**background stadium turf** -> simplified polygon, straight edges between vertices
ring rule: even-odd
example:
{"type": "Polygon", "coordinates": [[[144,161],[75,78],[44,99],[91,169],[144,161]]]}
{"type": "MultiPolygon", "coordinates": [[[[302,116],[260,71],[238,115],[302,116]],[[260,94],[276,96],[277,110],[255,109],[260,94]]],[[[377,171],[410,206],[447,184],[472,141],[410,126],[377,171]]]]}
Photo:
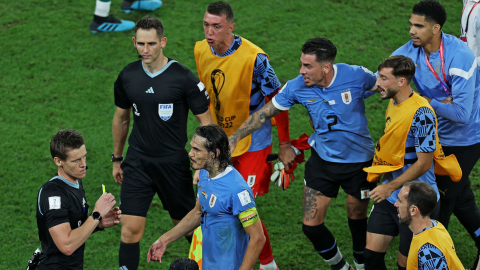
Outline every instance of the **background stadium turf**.
{"type": "MultiPolygon", "coordinates": [[[[35,217],[36,198],[39,187],[55,173],[56,168],[49,154],[49,140],[56,131],[63,128],[74,128],[84,135],[88,152],[88,174],[84,181],[87,196],[92,207],[101,193],[101,183],[105,184],[107,190],[119,198],[120,188],[112,179],[110,156],[112,152],[111,123],[115,108],[113,98],[113,83],[122,67],[137,59],[131,39],[133,32],[92,35],[88,30],[95,4],[95,0],[50,0],[0,0],[0,91],[2,95],[0,115],[0,178],[1,184],[0,269],[24,269],[31,254],[39,245],[35,217]]],[[[414,1],[343,0],[321,1],[258,1],[236,0],[232,4],[236,17],[235,33],[248,38],[266,51],[276,72],[282,83],[297,76],[300,65],[299,59],[301,46],[308,38],[320,36],[330,38],[338,48],[337,62],[363,65],[374,71],[382,59],[409,40],[409,18],[414,1]]],[[[276,261],[282,269],[329,269],[302,232],[301,196],[303,185],[303,163],[295,172],[297,179],[286,192],[272,186],[269,194],[256,200],[261,217],[268,227],[276,261]]],[[[196,72],[193,50],[195,42],[204,38],[202,20],[208,1],[165,0],[162,8],[150,14],[163,20],[168,43],[164,51],[166,55],[177,60],[196,72]]],[[[162,265],[146,263],[146,250],[160,235],[172,227],[168,214],[162,210],[161,202],[156,198],[152,205],[141,247],[141,269],[168,269],[169,264],[176,258],[186,256],[188,248],[187,242],[183,239],[169,245],[162,265]]],[[[118,247],[120,239],[120,225],[104,232],[93,235],[88,241],[85,254],[85,269],[118,269],[118,247]]],[[[341,192],[338,199],[332,201],[326,223],[336,237],[340,248],[349,263],[353,263],[350,237],[345,209],[345,194],[341,192]]],[[[476,250],[470,237],[453,216],[450,229],[459,256],[468,268],[472,265],[476,250]]],[[[383,116],[387,103],[375,96],[367,100],[367,115],[372,136],[376,142],[383,132],[383,116]]],[[[299,106],[291,108],[290,125],[292,139],[311,131],[305,109],[299,106]]],[[[446,33],[458,35],[460,31],[459,20],[463,4],[458,0],[443,0],[449,16],[444,29],[446,33]]],[[[121,0],[113,0],[111,11],[120,18],[136,21],[148,13],[140,12],[127,15],[120,12],[121,0]]],[[[394,240],[386,256],[388,269],[396,269],[398,240],[394,240]]],[[[473,191],[478,189],[478,166],[472,173],[473,191]]],[[[189,127],[189,137],[197,124],[192,115],[189,127]]],[[[476,198],[480,201],[480,194],[476,191],[476,198]]]]}

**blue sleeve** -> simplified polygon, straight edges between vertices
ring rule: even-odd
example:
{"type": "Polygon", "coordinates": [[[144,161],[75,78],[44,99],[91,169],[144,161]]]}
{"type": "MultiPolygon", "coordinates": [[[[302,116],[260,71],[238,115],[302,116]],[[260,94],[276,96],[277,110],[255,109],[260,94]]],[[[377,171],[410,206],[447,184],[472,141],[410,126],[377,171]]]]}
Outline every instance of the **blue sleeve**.
{"type": "Polygon", "coordinates": [[[287,82],[279,92],[272,100],[273,105],[278,109],[283,111],[287,110],[292,106],[297,103],[298,103],[293,92],[294,88],[290,86],[293,85],[293,80],[287,82]]]}
{"type": "Polygon", "coordinates": [[[478,65],[472,51],[461,54],[459,52],[458,56],[453,59],[448,73],[451,79],[451,89],[454,104],[445,104],[433,99],[430,104],[438,115],[455,122],[463,123],[463,124],[467,123],[470,118],[472,111],[474,99],[474,91],[476,90],[477,82],[479,79],[478,65]]]}
{"type": "Polygon", "coordinates": [[[232,212],[234,216],[236,216],[242,212],[243,212],[251,208],[252,208],[256,207],[252,190],[245,185],[245,188],[240,187],[235,189],[236,191],[232,193],[232,212]]]}
{"type": "Polygon", "coordinates": [[[434,245],[430,243],[426,243],[419,249],[418,254],[418,270],[437,270],[448,269],[447,262],[445,256],[439,248],[434,245]]]}
{"type": "Polygon", "coordinates": [[[279,88],[280,88],[281,84],[275,73],[275,72],[269,62],[267,55],[263,54],[258,54],[256,59],[254,68],[253,73],[253,79],[257,84],[261,86],[261,90],[263,95],[265,96],[269,95],[279,88]]]}
{"type": "Polygon", "coordinates": [[[411,130],[413,131],[415,139],[415,152],[425,153],[432,152],[436,150],[436,125],[434,113],[427,107],[423,107],[418,109],[414,117],[411,130]]]}
{"type": "Polygon", "coordinates": [[[360,66],[361,71],[360,72],[362,75],[361,79],[364,92],[364,99],[365,99],[371,96],[376,93],[374,90],[376,89],[376,85],[377,77],[373,72],[366,68],[362,66],[360,66]]]}

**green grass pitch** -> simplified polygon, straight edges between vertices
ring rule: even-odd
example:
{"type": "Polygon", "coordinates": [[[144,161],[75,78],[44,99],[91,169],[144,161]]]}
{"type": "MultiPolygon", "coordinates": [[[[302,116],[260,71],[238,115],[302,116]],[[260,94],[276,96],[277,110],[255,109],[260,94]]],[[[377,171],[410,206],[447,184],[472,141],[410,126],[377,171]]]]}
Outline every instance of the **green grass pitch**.
{"type": "MultiPolygon", "coordinates": [[[[27,261],[39,244],[35,216],[36,198],[39,187],[57,171],[49,153],[49,140],[56,131],[63,128],[74,128],[84,135],[88,152],[89,172],[83,183],[91,206],[101,194],[101,184],[105,184],[108,191],[119,197],[121,188],[113,181],[110,157],[112,150],[111,122],[115,109],[113,97],[113,83],[122,68],[137,58],[131,39],[134,31],[105,34],[91,34],[88,27],[95,7],[95,0],[50,0],[0,0],[0,92],[2,96],[0,115],[0,209],[2,214],[0,230],[0,269],[25,269],[27,261]]],[[[234,32],[254,42],[269,54],[272,65],[282,83],[297,76],[300,66],[301,45],[310,37],[328,37],[338,48],[337,62],[362,65],[374,71],[381,61],[410,39],[408,21],[414,1],[344,0],[268,1],[236,0],[231,2],[235,13],[236,28],[234,32]]],[[[302,232],[302,209],[301,203],[304,164],[295,171],[296,179],[286,192],[272,186],[269,194],[256,200],[261,217],[268,227],[276,261],[282,269],[329,269],[302,232]]],[[[120,13],[121,0],[113,0],[111,11],[119,18],[136,21],[147,14],[163,19],[168,40],[164,53],[184,64],[196,73],[193,51],[195,42],[204,38],[202,20],[208,1],[165,0],[161,8],[152,13],[138,12],[129,15],[120,13]]],[[[183,239],[169,245],[162,264],[146,264],[147,248],[162,234],[173,226],[157,197],[151,206],[141,247],[141,269],[166,269],[173,260],[187,255],[188,243],[183,239]]],[[[93,235],[87,241],[85,255],[85,269],[118,269],[118,249],[120,238],[120,225],[104,232],[93,235]]],[[[327,214],[326,223],[336,237],[340,249],[349,263],[353,263],[345,206],[345,194],[341,191],[339,197],[332,202],[327,214]]],[[[466,267],[471,267],[476,254],[475,244],[454,216],[449,229],[460,258],[466,267]]],[[[376,142],[382,134],[384,126],[383,114],[387,104],[375,96],[366,101],[370,132],[376,142]]],[[[298,105],[290,110],[291,137],[295,138],[304,133],[311,134],[306,110],[298,105]]],[[[444,27],[446,33],[459,35],[462,1],[442,0],[448,14],[448,20],[444,27]]],[[[398,241],[396,238],[385,256],[389,269],[396,269],[398,241]]],[[[470,175],[476,197],[480,201],[478,171],[478,165],[470,175]]],[[[197,125],[195,118],[190,116],[189,137],[197,125]]]]}

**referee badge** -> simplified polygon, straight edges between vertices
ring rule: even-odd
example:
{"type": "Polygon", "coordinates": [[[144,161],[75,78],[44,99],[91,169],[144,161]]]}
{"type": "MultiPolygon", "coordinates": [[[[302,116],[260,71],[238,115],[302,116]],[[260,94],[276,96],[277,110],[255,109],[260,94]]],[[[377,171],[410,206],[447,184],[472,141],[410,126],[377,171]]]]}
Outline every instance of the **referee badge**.
{"type": "Polygon", "coordinates": [[[343,103],[347,105],[351,103],[352,99],[352,97],[350,89],[346,89],[341,92],[341,95],[343,103]]]}
{"type": "Polygon", "coordinates": [[[209,202],[209,206],[212,208],[213,208],[216,202],[217,198],[212,192],[209,202]]]}
{"type": "Polygon", "coordinates": [[[173,103],[169,103],[171,104],[159,104],[158,107],[158,113],[160,117],[163,121],[166,121],[170,119],[173,113],[173,103]]]}

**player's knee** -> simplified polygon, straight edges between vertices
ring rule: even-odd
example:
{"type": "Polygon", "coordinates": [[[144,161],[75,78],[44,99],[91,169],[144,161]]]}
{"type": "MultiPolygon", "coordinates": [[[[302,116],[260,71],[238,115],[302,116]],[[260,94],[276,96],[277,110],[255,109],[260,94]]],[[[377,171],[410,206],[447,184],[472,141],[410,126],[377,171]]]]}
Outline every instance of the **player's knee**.
{"type": "Polygon", "coordinates": [[[134,224],[126,223],[127,224],[122,224],[121,234],[121,238],[123,242],[128,243],[132,243],[139,242],[141,239],[143,235],[144,229],[144,227],[138,224],[134,224]]]}
{"type": "Polygon", "coordinates": [[[377,252],[367,249],[364,250],[365,270],[386,270],[385,259],[384,261],[385,255],[387,253],[377,252]]]}

